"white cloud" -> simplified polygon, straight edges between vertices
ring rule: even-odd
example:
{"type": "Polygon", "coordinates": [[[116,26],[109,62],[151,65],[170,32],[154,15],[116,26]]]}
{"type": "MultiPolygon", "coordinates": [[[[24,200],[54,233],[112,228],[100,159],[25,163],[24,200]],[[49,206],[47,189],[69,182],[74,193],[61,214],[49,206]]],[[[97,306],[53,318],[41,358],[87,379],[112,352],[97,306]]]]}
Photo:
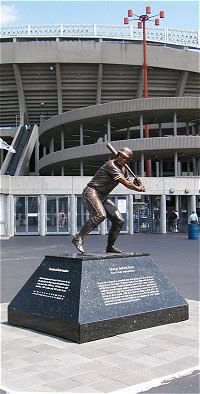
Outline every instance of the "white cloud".
{"type": "Polygon", "coordinates": [[[19,17],[19,15],[17,9],[15,5],[1,5],[0,8],[0,22],[1,26],[7,26],[12,25],[19,17]]]}

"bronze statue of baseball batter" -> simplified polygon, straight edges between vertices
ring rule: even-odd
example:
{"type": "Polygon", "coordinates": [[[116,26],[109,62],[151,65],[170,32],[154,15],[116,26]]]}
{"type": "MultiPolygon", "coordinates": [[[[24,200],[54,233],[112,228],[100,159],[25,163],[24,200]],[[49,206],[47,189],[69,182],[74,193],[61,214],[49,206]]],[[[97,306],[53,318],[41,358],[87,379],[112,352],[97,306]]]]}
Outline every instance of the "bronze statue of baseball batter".
{"type": "Polygon", "coordinates": [[[82,195],[84,204],[91,216],[90,217],[83,226],[79,233],[73,237],[72,242],[81,253],[84,253],[83,242],[84,237],[89,233],[104,220],[108,218],[112,224],[108,234],[108,241],[106,249],[106,252],[111,253],[122,253],[119,249],[114,246],[116,240],[124,223],[124,219],[116,206],[108,197],[109,193],[120,183],[129,189],[144,193],[145,188],[140,179],[136,177],[133,182],[129,178],[127,170],[125,166],[132,157],[132,150],[127,147],[123,147],[117,154],[116,158],[108,161],[99,169],[91,180],[84,189],[82,195]]]}

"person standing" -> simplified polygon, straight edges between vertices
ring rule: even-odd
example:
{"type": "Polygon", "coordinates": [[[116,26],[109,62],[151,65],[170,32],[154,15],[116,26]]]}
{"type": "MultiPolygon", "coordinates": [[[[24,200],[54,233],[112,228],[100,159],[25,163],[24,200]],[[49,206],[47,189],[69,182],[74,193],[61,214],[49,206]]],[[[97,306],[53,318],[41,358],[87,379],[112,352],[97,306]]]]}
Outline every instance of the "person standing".
{"type": "Polygon", "coordinates": [[[127,170],[125,166],[132,157],[132,150],[127,147],[123,147],[118,153],[116,158],[107,162],[99,169],[91,180],[84,189],[82,195],[84,205],[91,215],[88,221],[83,226],[79,233],[73,237],[72,241],[79,252],[84,253],[83,240],[87,234],[88,234],[107,217],[111,222],[112,224],[108,234],[108,240],[106,250],[107,253],[122,253],[114,244],[119,234],[124,222],[124,219],[116,206],[112,200],[108,198],[109,193],[120,183],[129,189],[141,192],[145,192],[145,188],[141,181],[138,177],[135,178],[133,183],[129,178],[127,170]]]}
{"type": "Polygon", "coordinates": [[[175,211],[175,210],[171,212],[171,215],[170,213],[168,220],[169,218],[169,222],[170,230],[173,232],[178,232],[178,224],[179,216],[178,211],[175,211]]]}
{"type": "Polygon", "coordinates": [[[179,219],[179,215],[178,211],[175,211],[176,219],[174,221],[174,231],[177,232],[178,232],[178,225],[179,219]]]}
{"type": "Polygon", "coordinates": [[[191,215],[189,217],[189,224],[198,224],[198,217],[196,213],[194,212],[196,211],[192,211],[191,215]]]}
{"type": "Polygon", "coordinates": [[[59,212],[59,227],[62,228],[65,226],[66,216],[65,212],[62,210],[59,212]]]}

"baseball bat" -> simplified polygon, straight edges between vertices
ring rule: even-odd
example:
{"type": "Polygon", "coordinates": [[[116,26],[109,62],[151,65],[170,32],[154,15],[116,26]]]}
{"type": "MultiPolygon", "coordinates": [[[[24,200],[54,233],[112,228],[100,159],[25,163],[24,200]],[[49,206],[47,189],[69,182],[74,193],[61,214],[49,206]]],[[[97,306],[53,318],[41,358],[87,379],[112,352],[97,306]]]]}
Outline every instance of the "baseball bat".
{"type": "MultiPolygon", "coordinates": [[[[109,143],[106,144],[106,145],[111,152],[112,152],[116,157],[118,153],[113,146],[109,143]]],[[[125,166],[127,170],[128,170],[131,175],[135,178],[137,178],[137,177],[126,163],[125,166]]]]}

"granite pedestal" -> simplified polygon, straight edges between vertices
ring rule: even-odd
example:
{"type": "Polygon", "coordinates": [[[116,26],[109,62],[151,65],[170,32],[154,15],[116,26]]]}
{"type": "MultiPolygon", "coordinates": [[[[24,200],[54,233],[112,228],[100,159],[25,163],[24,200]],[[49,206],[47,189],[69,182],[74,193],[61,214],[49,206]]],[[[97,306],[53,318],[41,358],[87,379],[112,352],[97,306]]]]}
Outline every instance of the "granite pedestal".
{"type": "Polygon", "coordinates": [[[186,301],[148,254],[135,254],[131,253],[123,254],[97,254],[78,254],[47,256],[8,306],[8,320],[10,324],[37,330],[49,334],[61,337],[79,343],[87,342],[128,332],[165,324],[177,322],[188,319],[188,305],[186,301]]]}

